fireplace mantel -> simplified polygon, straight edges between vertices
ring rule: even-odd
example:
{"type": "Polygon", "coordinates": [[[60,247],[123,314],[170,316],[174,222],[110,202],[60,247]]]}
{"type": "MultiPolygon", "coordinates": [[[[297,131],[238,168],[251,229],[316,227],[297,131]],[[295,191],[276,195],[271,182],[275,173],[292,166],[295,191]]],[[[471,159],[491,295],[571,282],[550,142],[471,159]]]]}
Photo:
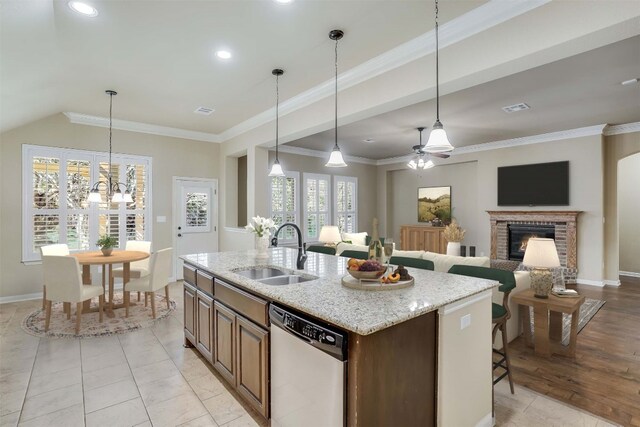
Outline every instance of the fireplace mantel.
{"type": "Polygon", "coordinates": [[[583,211],[486,211],[490,215],[491,229],[491,259],[508,259],[507,248],[508,233],[507,228],[509,224],[545,224],[554,225],[556,230],[556,245],[561,263],[565,270],[565,278],[568,278],[568,282],[573,282],[577,274],[577,230],[578,216],[583,211]]]}

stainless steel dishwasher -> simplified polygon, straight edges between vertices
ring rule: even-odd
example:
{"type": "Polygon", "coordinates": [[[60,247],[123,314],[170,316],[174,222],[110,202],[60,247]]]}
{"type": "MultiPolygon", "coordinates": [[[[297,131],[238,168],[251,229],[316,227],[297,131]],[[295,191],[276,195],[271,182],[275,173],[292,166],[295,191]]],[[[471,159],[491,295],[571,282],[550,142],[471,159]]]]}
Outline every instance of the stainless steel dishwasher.
{"type": "Polygon", "coordinates": [[[270,309],[271,331],[271,427],[339,427],[345,425],[346,417],[345,392],[346,382],[347,334],[327,327],[314,320],[271,303],[270,309]]]}

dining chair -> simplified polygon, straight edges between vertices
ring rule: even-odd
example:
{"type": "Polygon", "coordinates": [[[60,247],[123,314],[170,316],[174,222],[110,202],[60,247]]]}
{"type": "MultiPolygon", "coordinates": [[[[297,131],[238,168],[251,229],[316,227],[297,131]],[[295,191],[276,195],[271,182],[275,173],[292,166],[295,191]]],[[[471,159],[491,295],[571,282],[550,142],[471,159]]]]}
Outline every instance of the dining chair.
{"type": "MultiPolygon", "coordinates": [[[[40,247],[41,257],[48,256],[66,256],[70,254],[70,252],[67,244],[52,244],[50,245],[45,245],[40,247]]],[[[45,310],[46,308],[46,285],[43,284],[43,292],[42,309],[45,310]]],[[[68,318],[70,315],[70,310],[68,313],[68,318]]]]}
{"type": "Polygon", "coordinates": [[[405,267],[409,267],[422,269],[434,271],[434,265],[433,261],[417,258],[404,257],[396,256],[392,256],[389,261],[390,264],[395,265],[402,265],[405,267]]]}
{"type": "Polygon", "coordinates": [[[170,309],[169,290],[168,285],[172,267],[172,248],[166,248],[151,254],[149,261],[150,269],[150,273],[146,276],[132,280],[124,285],[125,317],[128,317],[131,291],[145,292],[145,300],[148,293],[150,297],[152,312],[152,317],[156,319],[155,296],[155,292],[164,287],[167,306],[170,309]]]}
{"type": "MultiPolygon", "coordinates": [[[[130,263],[130,279],[145,277],[149,274],[149,258],[146,259],[130,263]]],[[[128,240],[125,246],[125,250],[132,251],[138,251],[150,254],[151,252],[151,242],[147,241],[128,240]]],[[[121,267],[112,269],[112,276],[113,278],[117,277],[122,278],[124,269],[121,267]]],[[[140,293],[138,293],[138,301],[140,301],[140,293]]],[[[112,282],[109,286],[113,286],[112,282]]],[[[145,304],[146,306],[146,299],[145,304]]]]}
{"type": "Polygon", "coordinates": [[[44,275],[44,280],[47,291],[45,326],[45,332],[48,330],[50,322],[52,301],[76,304],[76,320],[75,333],[79,334],[81,322],[82,306],[84,301],[89,300],[97,296],[99,297],[99,321],[103,322],[104,289],[100,285],[83,285],[81,269],[77,259],[72,256],[42,256],[44,275]]]}

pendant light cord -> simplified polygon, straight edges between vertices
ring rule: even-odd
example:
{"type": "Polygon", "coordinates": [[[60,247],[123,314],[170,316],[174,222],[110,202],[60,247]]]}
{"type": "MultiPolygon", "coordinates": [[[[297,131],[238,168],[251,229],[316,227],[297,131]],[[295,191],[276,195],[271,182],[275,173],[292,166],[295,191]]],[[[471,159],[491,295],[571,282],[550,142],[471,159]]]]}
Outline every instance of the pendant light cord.
{"type": "Polygon", "coordinates": [[[335,107],[334,111],[335,117],[335,124],[334,128],[335,136],[335,144],[334,149],[337,148],[339,149],[338,144],[338,86],[338,38],[335,41],[335,107]]]}
{"type": "Polygon", "coordinates": [[[112,153],[112,107],[113,93],[110,93],[110,98],[109,121],[109,160],[108,183],[108,195],[110,195],[112,191],[112,153]]]}
{"type": "Polygon", "coordinates": [[[436,51],[436,90],[437,94],[436,99],[436,118],[439,123],[439,47],[438,24],[438,0],[435,0],[435,29],[436,51]]]}
{"type": "Polygon", "coordinates": [[[276,74],[276,162],[279,162],[278,156],[279,130],[279,76],[280,75],[276,74]]]}

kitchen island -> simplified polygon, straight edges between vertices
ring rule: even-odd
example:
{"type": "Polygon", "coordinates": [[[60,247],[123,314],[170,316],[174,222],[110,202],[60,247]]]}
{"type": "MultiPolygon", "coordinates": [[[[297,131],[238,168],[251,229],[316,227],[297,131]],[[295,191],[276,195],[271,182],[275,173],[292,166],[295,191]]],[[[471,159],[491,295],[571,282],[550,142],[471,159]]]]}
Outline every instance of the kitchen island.
{"type": "Polygon", "coordinates": [[[268,419],[270,414],[269,387],[269,330],[268,305],[273,304],[292,309],[348,334],[348,355],[346,367],[345,424],[351,426],[400,425],[407,426],[484,424],[491,415],[491,291],[498,282],[415,269],[408,269],[416,284],[409,288],[390,291],[362,291],[343,287],[340,280],[346,272],[346,258],[314,253],[310,253],[303,271],[295,270],[297,250],[288,248],[271,248],[267,260],[256,260],[254,251],[208,253],[183,256],[185,263],[185,336],[247,400],[268,419]],[[300,275],[308,281],[277,286],[266,284],[239,274],[245,269],[273,267],[300,275]],[[460,411],[461,401],[466,410],[460,411]]]}

